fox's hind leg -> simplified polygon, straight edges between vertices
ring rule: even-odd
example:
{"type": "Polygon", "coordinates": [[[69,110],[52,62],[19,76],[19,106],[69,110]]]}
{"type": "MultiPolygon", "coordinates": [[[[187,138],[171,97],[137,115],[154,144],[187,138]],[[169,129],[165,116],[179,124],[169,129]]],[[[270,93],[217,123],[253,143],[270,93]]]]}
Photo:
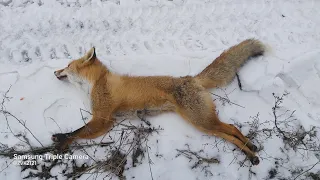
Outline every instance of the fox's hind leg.
{"type": "Polygon", "coordinates": [[[245,144],[246,144],[251,151],[257,152],[258,150],[257,146],[256,146],[252,143],[251,143],[249,139],[244,136],[235,126],[231,124],[227,124],[222,122],[220,122],[218,126],[219,127],[219,131],[224,132],[227,134],[232,135],[236,137],[245,144]]]}
{"type": "Polygon", "coordinates": [[[198,129],[208,134],[220,137],[234,144],[242,150],[247,156],[254,166],[255,165],[259,164],[259,160],[254,151],[257,149],[256,146],[251,143],[235,126],[224,123],[220,121],[215,111],[215,106],[211,98],[210,94],[203,89],[194,84],[186,82],[175,87],[173,95],[176,102],[176,110],[182,117],[190,122],[194,126],[198,129]]]}
{"type": "Polygon", "coordinates": [[[239,139],[236,135],[237,131],[230,127],[230,129],[225,129],[225,123],[220,122],[216,115],[208,116],[203,116],[203,112],[198,112],[198,115],[192,116],[188,115],[188,113],[184,110],[186,109],[179,109],[178,112],[182,117],[188,121],[194,126],[201,131],[209,135],[211,135],[219,137],[224,139],[235,145],[246,154],[248,158],[254,166],[259,164],[259,159],[255,154],[255,153],[252,148],[253,147],[257,148],[253,144],[249,141],[247,139],[245,143],[239,139]]]}
{"type": "Polygon", "coordinates": [[[208,134],[223,138],[224,139],[234,144],[242,150],[246,155],[249,159],[253,165],[258,165],[259,163],[260,162],[258,157],[254,155],[256,154],[250,150],[246,145],[237,138],[231,135],[226,134],[219,131],[209,131],[208,134]]]}

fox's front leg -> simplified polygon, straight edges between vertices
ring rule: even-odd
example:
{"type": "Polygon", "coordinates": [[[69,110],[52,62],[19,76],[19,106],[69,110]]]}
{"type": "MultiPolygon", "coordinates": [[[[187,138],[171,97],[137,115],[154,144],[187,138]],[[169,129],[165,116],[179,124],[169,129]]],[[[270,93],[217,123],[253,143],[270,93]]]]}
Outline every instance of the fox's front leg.
{"type": "Polygon", "coordinates": [[[110,118],[101,118],[93,117],[86,125],[70,133],[60,133],[52,135],[52,140],[57,143],[56,144],[56,149],[60,152],[67,150],[69,146],[74,140],[79,139],[93,139],[100,136],[104,134],[109,130],[110,130],[115,121],[114,119],[110,118]]]}

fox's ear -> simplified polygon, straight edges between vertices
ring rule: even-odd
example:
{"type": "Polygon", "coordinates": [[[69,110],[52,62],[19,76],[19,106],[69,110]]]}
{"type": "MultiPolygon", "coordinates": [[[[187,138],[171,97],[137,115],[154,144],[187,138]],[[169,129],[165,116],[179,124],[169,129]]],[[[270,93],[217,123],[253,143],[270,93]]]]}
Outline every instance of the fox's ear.
{"type": "Polygon", "coordinates": [[[84,62],[86,63],[89,62],[93,62],[96,58],[95,47],[92,47],[86,54],[83,58],[84,58],[84,62]]]}

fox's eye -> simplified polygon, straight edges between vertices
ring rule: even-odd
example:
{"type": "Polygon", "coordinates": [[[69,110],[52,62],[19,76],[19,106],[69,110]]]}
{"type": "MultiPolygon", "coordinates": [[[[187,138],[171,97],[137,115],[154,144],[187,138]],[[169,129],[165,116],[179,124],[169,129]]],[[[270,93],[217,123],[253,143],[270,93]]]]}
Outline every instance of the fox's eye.
{"type": "Polygon", "coordinates": [[[70,67],[70,65],[69,63],[67,67],[70,67]]]}

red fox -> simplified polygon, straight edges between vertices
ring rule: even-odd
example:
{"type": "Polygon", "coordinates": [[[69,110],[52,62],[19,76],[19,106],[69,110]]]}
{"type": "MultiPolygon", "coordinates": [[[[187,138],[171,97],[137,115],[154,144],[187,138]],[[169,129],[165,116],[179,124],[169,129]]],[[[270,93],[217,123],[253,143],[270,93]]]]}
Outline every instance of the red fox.
{"type": "Polygon", "coordinates": [[[139,76],[135,77],[113,73],[98,59],[95,52],[95,48],[91,48],[82,58],[72,61],[66,68],[53,72],[59,80],[66,79],[76,86],[83,87],[86,92],[90,95],[92,115],[92,119],[84,126],[70,133],[61,133],[52,135],[52,139],[56,144],[57,150],[62,151],[66,149],[75,139],[92,139],[107,133],[115,122],[115,116],[120,115],[127,112],[146,109],[147,115],[155,115],[151,112],[176,112],[195,127],[201,131],[207,134],[220,137],[234,144],[244,152],[253,165],[258,165],[260,161],[255,154],[257,147],[246,138],[234,125],[221,122],[218,117],[215,111],[215,105],[212,100],[210,94],[206,89],[224,86],[231,82],[236,75],[238,70],[249,58],[261,55],[265,52],[265,47],[260,41],[253,39],[248,39],[225,51],[200,73],[194,77],[190,76],[181,77],[161,76],[139,76]]]}

